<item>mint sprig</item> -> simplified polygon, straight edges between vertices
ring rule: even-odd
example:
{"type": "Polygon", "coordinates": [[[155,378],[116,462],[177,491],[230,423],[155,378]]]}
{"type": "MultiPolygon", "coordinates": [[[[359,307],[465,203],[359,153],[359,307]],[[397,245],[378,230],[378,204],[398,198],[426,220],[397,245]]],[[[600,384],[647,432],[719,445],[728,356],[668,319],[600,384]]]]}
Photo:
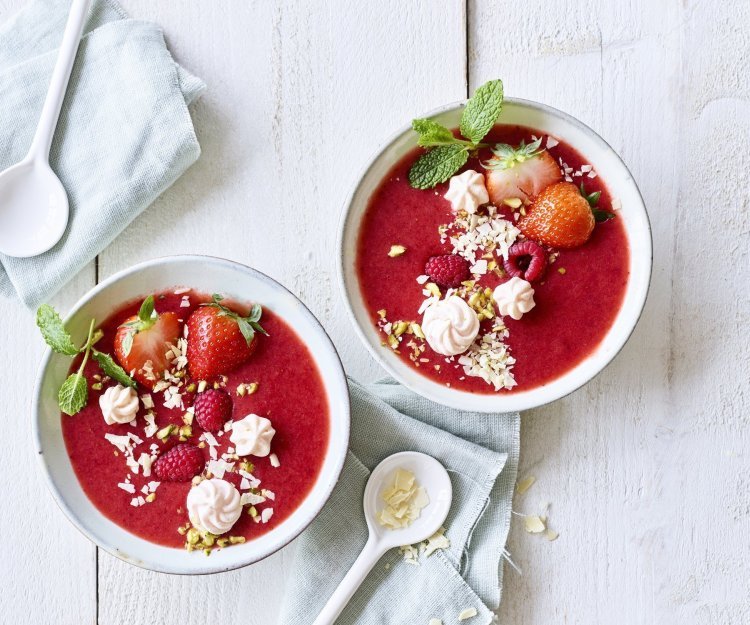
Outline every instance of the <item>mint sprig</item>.
{"type": "Polygon", "coordinates": [[[479,143],[493,127],[501,112],[504,97],[502,80],[494,80],[486,83],[478,88],[464,109],[460,123],[460,131],[462,135],[475,144],[479,143]]]}
{"type": "Polygon", "coordinates": [[[236,321],[241,332],[248,346],[250,346],[255,336],[256,331],[268,336],[268,334],[259,323],[262,315],[262,307],[257,303],[253,305],[248,315],[245,318],[222,304],[224,297],[218,294],[212,294],[212,301],[203,305],[203,306],[219,308],[221,316],[228,317],[236,321]]]}
{"type": "Polygon", "coordinates": [[[46,343],[57,353],[70,356],[74,356],[78,354],[79,350],[74,344],[70,335],[64,327],[63,323],[59,315],[51,305],[43,304],[38,309],[36,315],[36,324],[39,328],[46,343]]]}
{"type": "Polygon", "coordinates": [[[118,365],[110,355],[96,350],[92,350],[92,356],[98,363],[103,373],[107,376],[113,379],[124,386],[129,386],[134,388],[136,384],[135,382],[120,365],[118,365]]]}
{"type": "Polygon", "coordinates": [[[58,403],[61,411],[71,416],[77,414],[86,405],[88,398],[88,383],[83,373],[86,364],[88,360],[92,345],[92,340],[94,325],[94,321],[92,318],[90,325],[83,358],[79,368],[76,373],[70,374],[60,388],[58,394],[58,403]]]}
{"type": "Polygon", "coordinates": [[[451,130],[431,119],[414,119],[411,126],[419,135],[418,144],[429,149],[411,167],[408,177],[411,187],[419,189],[428,189],[447,180],[467,162],[469,154],[484,146],[480,142],[493,127],[502,109],[503,97],[503,86],[501,80],[494,80],[486,83],[477,89],[462,112],[459,129],[464,139],[456,137],[451,130]]]}
{"type": "Polygon", "coordinates": [[[100,340],[103,334],[100,329],[94,330],[95,320],[91,320],[88,334],[86,340],[80,347],[76,347],[71,336],[65,328],[59,315],[51,305],[43,304],[37,311],[36,322],[47,345],[55,352],[67,356],[73,357],[81,353],[85,354],[77,372],[69,375],[58,391],[58,403],[61,411],[69,415],[77,414],[86,404],[88,400],[88,383],[83,371],[90,355],[97,361],[104,374],[124,385],[134,387],[136,383],[110,356],[94,349],[94,345],[100,340]]]}
{"type": "Polygon", "coordinates": [[[433,187],[438,183],[447,180],[468,161],[468,151],[460,145],[441,145],[424,154],[412,167],[409,173],[409,180],[412,187],[419,189],[425,189],[433,187]]]}

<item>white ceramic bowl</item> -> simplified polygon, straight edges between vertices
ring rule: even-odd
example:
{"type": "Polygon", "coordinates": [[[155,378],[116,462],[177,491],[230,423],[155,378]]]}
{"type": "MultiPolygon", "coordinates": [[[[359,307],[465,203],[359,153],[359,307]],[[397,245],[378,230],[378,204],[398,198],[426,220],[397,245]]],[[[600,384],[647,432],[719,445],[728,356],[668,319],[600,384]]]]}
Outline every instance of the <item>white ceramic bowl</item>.
{"type": "MultiPolygon", "coordinates": [[[[628,339],[638,320],[646,300],[650,280],[652,261],[652,241],[647,213],[639,191],[628,169],[611,147],[591,129],[576,119],[554,108],[526,100],[506,99],[499,123],[528,126],[563,140],[577,149],[603,178],[613,198],[618,198],[623,206],[619,213],[625,227],[630,249],[629,279],[622,307],[608,333],[598,347],[576,367],[547,385],[526,391],[512,393],[476,394],[453,389],[432,381],[404,362],[390,350],[382,347],[380,335],[373,325],[363,300],[356,271],[356,250],[361,221],[371,196],[391,167],[416,145],[417,135],[408,126],[401,130],[378,152],[364,171],[346,202],[339,233],[340,260],[339,265],[339,279],[353,324],[361,339],[377,361],[392,375],[407,387],[429,399],[455,408],[480,412],[502,412],[531,409],[558,399],[577,389],[597,375],[616,355],[628,339]]],[[[445,106],[422,116],[432,118],[448,127],[457,127],[465,101],[445,106]]]]}
{"type": "Polygon", "coordinates": [[[182,549],[159,546],[130,533],[102,515],[86,496],[75,475],[63,441],[57,391],[67,374],[71,359],[46,351],[41,365],[32,405],[34,437],[48,484],[59,506],[77,528],[100,547],[123,560],[145,568],[168,573],[197,574],[225,571],[255,562],[273,553],[291,541],[313,520],[327,500],[340,474],[348,446],[350,418],[348,389],[344,372],[335,348],[319,322],[301,302],[281,285],[258,271],[230,261],[204,256],[174,256],[147,261],[120,272],[95,287],[76,304],[64,322],[76,340],[83,341],[92,316],[101,322],[122,303],[144,295],[178,286],[188,286],[206,293],[218,292],[241,301],[257,301],[286,321],[307,345],[320,372],[328,399],[330,414],[330,440],[320,473],[309,494],[292,515],[268,533],[246,543],[215,551],[208,558],[200,552],[189,553],[182,549]]]}

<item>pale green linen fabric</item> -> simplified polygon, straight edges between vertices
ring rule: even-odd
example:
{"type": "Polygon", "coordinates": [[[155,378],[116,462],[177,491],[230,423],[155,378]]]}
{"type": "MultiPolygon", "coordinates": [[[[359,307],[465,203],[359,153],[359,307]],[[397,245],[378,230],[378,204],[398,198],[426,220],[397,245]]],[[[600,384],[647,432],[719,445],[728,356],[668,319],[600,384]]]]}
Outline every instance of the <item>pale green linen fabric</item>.
{"type": "Polygon", "coordinates": [[[363,491],[370,471],[383,458],[398,451],[417,450],[438,458],[450,473],[454,492],[453,504],[445,525],[452,547],[421,559],[418,567],[406,563],[397,549],[383,556],[336,623],[340,625],[427,625],[431,618],[440,618],[445,625],[456,622],[462,609],[475,607],[478,615],[465,623],[472,625],[490,624],[501,599],[503,554],[510,522],[513,489],[517,472],[520,418],[518,414],[478,414],[449,409],[422,398],[389,379],[366,386],[350,381],[352,405],[352,428],[350,451],[340,480],[321,514],[298,540],[294,566],[286,591],[280,621],[281,625],[305,625],[311,623],[365,544],[367,535],[362,506],[363,491]]]}
{"type": "MultiPolygon", "coordinates": [[[[152,23],[129,19],[113,0],[94,0],[82,39],[51,150],[50,163],[68,192],[71,211],[70,221],[64,237],[52,250],[32,259],[16,259],[0,255],[0,296],[17,296],[31,308],[46,300],[92,259],[168,187],[199,157],[200,149],[187,107],[206,88],[203,82],[176,64],[167,50],[161,29],[152,23]]],[[[0,26],[0,171],[25,157],[37,124],[69,10],[69,0],[34,0],[0,26]]]]}

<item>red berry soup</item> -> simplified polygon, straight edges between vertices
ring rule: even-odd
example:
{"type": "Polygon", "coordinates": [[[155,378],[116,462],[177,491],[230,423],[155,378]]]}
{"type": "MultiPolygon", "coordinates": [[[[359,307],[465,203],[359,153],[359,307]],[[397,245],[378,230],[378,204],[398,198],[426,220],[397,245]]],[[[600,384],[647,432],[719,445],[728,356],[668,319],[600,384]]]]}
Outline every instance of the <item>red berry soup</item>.
{"type": "Polygon", "coordinates": [[[434,381],[471,393],[521,392],[551,383],[585,359],[603,340],[620,309],[628,280],[629,249],[616,198],[611,197],[605,182],[581,153],[557,138],[524,126],[496,125],[483,140],[484,146],[471,153],[466,163],[447,181],[423,190],[410,185],[410,171],[425,151],[418,147],[394,165],[372,196],[362,221],[357,248],[357,272],[360,289],[372,321],[382,337],[382,346],[434,381]]]}
{"type": "MultiPolygon", "coordinates": [[[[81,371],[88,387],[88,398],[80,411],[61,415],[63,436],[70,459],[84,491],[101,513],[131,533],[158,544],[208,552],[255,539],[281,523],[301,504],[317,479],[327,448],[329,437],[329,409],[321,377],[305,344],[281,318],[257,305],[248,307],[185,289],[177,289],[123,305],[100,325],[101,334],[81,371]]],[[[79,371],[83,355],[73,361],[71,375],[79,371]]]]}

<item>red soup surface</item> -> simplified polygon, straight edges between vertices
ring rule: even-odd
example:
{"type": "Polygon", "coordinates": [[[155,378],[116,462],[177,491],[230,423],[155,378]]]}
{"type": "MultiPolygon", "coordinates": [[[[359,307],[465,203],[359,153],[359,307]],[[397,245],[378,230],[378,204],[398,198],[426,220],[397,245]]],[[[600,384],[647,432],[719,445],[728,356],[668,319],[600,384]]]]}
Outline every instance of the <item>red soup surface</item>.
{"type": "MultiPolygon", "coordinates": [[[[241,490],[242,477],[238,472],[243,459],[252,463],[252,475],[260,481],[259,489],[270,491],[273,496],[255,507],[259,521],[255,520],[247,506],[227,536],[242,537],[249,541],[271,530],[291,515],[310,491],[319,473],[329,440],[329,409],[320,374],[306,346],[285,322],[268,309],[264,309],[261,323],[270,336],[260,336],[257,348],[251,359],[227,375],[222,387],[230,394],[233,404],[232,419],[238,420],[251,413],[270,419],[276,431],[271,448],[281,464],[274,468],[269,457],[225,458],[235,466],[222,476],[241,490]],[[251,394],[237,395],[238,385],[257,383],[257,390],[251,394]],[[273,515],[265,522],[260,522],[260,512],[270,506],[273,515]]],[[[141,399],[135,424],[105,424],[99,404],[99,396],[115,382],[109,380],[101,390],[90,389],[88,404],[75,416],[61,415],[63,437],[75,472],[85,492],[101,513],[125,529],[145,539],[166,546],[181,547],[186,543],[184,533],[188,519],[185,502],[191,482],[161,482],[152,474],[146,478],[141,470],[135,475],[126,463],[125,454],[104,437],[107,433],[120,436],[132,433],[143,442],[136,444],[131,455],[137,460],[142,452],[156,457],[181,442],[175,434],[164,441],[144,433],[146,409],[141,399]],[[149,484],[158,484],[150,497],[149,484]]],[[[186,378],[182,396],[184,408],[165,408],[163,392],[149,392],[139,385],[138,396],[151,395],[154,404],[155,422],[159,430],[171,423],[181,426],[194,395],[186,390],[191,381],[186,378]]],[[[204,294],[164,292],[156,297],[156,312],[175,311],[183,322],[198,305],[209,300],[204,294]]],[[[137,312],[141,302],[135,301],[122,307],[99,326],[104,334],[96,346],[102,352],[113,354],[113,342],[118,325],[137,312]]],[[[197,422],[192,422],[192,434],[186,442],[201,446],[207,462],[213,454],[220,460],[233,445],[230,440],[231,430],[217,433],[213,452],[197,422]]],[[[101,373],[96,362],[88,362],[85,372],[91,385],[101,373]]]]}
{"type": "MultiPolygon", "coordinates": [[[[526,391],[552,382],[581,362],[598,346],[612,325],[622,303],[628,279],[629,250],[625,230],[604,182],[574,148],[561,141],[547,150],[576,186],[584,185],[586,193],[601,192],[597,208],[613,213],[615,217],[596,225],[590,239],[580,247],[560,250],[546,249],[550,262],[542,280],[533,283],[535,307],[518,321],[508,317],[502,318],[508,332],[505,343],[516,361],[512,369],[516,384],[512,389],[503,388],[498,391],[480,377],[468,376],[456,358],[448,358],[435,352],[424,342],[424,352],[417,355],[402,342],[396,349],[400,358],[434,381],[468,392],[483,393],[526,391]]],[[[357,250],[357,272],[361,291],[372,321],[383,337],[383,349],[390,349],[383,327],[383,310],[386,320],[422,321],[418,311],[426,296],[416,278],[425,274],[425,264],[430,256],[452,253],[450,241],[440,236],[439,229],[455,219],[450,202],[443,197],[448,188],[448,182],[428,190],[413,189],[409,184],[407,175],[411,166],[423,151],[417,147],[392,167],[372,196],[362,221],[357,250]],[[403,245],[407,251],[396,257],[388,256],[392,245],[403,245]]],[[[518,145],[521,140],[531,143],[533,137],[543,136],[543,148],[549,138],[542,133],[520,126],[496,125],[485,142],[518,145]]],[[[501,270],[503,260],[496,255],[499,270],[480,277],[476,285],[493,289],[510,278],[501,270]]],[[[471,169],[487,174],[480,163],[493,155],[484,150],[477,159],[471,159],[460,171],[471,169]]],[[[497,214],[515,224],[520,214],[504,205],[497,208],[497,214]]],[[[491,327],[492,321],[483,320],[479,337],[491,327]]]]}

